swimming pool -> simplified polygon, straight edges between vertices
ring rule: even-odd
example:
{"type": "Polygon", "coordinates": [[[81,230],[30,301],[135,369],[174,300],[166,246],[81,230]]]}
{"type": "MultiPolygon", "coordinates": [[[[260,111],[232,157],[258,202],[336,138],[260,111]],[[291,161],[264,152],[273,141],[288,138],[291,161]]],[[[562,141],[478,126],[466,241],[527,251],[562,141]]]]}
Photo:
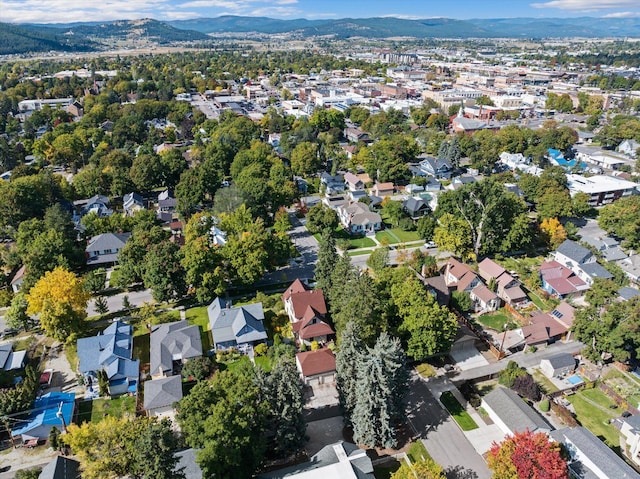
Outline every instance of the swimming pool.
{"type": "Polygon", "coordinates": [[[569,382],[573,385],[577,385],[583,383],[583,381],[581,377],[577,375],[573,375],[566,378],[568,382],[569,382]]]}

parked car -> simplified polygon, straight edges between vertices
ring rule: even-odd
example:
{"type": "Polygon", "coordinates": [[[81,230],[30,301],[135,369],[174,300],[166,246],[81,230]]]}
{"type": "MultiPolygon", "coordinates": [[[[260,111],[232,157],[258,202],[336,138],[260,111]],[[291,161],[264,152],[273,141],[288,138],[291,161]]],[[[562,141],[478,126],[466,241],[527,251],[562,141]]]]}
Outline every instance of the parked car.
{"type": "Polygon", "coordinates": [[[436,248],[436,243],[433,241],[427,241],[425,244],[426,247],[431,249],[436,248]]]}
{"type": "Polygon", "coordinates": [[[54,372],[53,369],[46,369],[41,373],[39,383],[41,388],[44,389],[48,388],[51,383],[53,376],[54,372]]]}

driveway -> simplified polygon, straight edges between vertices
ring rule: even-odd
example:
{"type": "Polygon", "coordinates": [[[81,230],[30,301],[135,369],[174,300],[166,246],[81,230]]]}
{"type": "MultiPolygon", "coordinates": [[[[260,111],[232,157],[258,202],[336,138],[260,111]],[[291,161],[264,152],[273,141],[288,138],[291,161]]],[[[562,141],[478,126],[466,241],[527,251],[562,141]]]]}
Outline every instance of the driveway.
{"type": "Polygon", "coordinates": [[[473,347],[463,350],[451,351],[449,354],[454,361],[459,369],[463,371],[489,365],[490,364],[486,359],[475,347],[473,347]]]}
{"type": "Polygon", "coordinates": [[[422,379],[414,372],[411,379],[407,401],[407,417],[415,433],[419,435],[432,458],[445,469],[448,478],[489,479],[491,474],[486,465],[484,460],[477,452],[450,415],[433,396],[422,379]]]}

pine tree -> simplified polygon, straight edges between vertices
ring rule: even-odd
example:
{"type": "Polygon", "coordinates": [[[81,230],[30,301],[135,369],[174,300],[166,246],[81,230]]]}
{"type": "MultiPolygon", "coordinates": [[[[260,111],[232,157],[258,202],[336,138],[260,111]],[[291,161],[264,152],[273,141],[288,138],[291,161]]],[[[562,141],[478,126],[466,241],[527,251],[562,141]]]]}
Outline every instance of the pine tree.
{"type": "Polygon", "coordinates": [[[336,261],[332,268],[330,275],[329,283],[327,287],[323,289],[326,298],[333,312],[338,308],[344,294],[346,285],[356,277],[354,268],[349,257],[345,254],[341,255],[336,253],[336,261]]]}
{"type": "Polygon", "coordinates": [[[450,145],[448,141],[444,140],[440,145],[437,155],[439,159],[445,160],[449,160],[450,154],[450,145]]]}
{"type": "Polygon", "coordinates": [[[319,244],[318,259],[316,264],[315,275],[316,283],[318,288],[322,288],[327,294],[331,288],[332,282],[332,274],[335,268],[339,258],[336,249],[335,239],[331,235],[329,231],[325,230],[322,234],[319,244]]]}
{"type": "Polygon", "coordinates": [[[344,413],[345,422],[349,425],[355,404],[357,395],[357,366],[362,360],[362,354],[363,344],[359,334],[357,324],[353,321],[349,321],[340,336],[340,346],[336,356],[336,380],[340,403],[344,413]]]}
{"type": "Polygon", "coordinates": [[[106,314],[109,310],[107,302],[105,298],[101,296],[100,296],[95,299],[95,301],[94,305],[96,312],[97,312],[101,315],[102,315],[106,314]]]}
{"type": "Polygon", "coordinates": [[[458,169],[462,155],[461,149],[458,137],[454,136],[448,149],[448,158],[451,164],[454,169],[458,169]]]}
{"type": "Polygon", "coordinates": [[[274,432],[274,447],[276,452],[283,456],[299,451],[304,445],[307,439],[306,434],[306,425],[303,415],[304,402],[302,384],[294,360],[286,356],[281,356],[265,383],[266,390],[265,397],[270,407],[269,422],[270,429],[274,432]]]}
{"type": "Polygon", "coordinates": [[[406,356],[399,339],[390,336],[387,332],[383,332],[379,337],[374,348],[374,354],[382,359],[384,366],[384,371],[392,386],[391,403],[392,410],[391,415],[393,420],[398,420],[405,416],[405,405],[404,400],[408,389],[409,375],[406,366],[406,356]]]}

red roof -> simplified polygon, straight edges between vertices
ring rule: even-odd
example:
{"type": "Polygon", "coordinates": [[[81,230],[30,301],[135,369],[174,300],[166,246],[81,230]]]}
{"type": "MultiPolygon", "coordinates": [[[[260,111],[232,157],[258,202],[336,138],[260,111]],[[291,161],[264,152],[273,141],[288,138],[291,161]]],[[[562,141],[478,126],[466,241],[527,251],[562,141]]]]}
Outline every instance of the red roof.
{"type": "Polygon", "coordinates": [[[548,341],[549,335],[546,326],[543,324],[533,324],[526,326],[522,327],[522,331],[526,344],[530,345],[537,344],[548,341]]]}
{"type": "Polygon", "coordinates": [[[326,348],[313,351],[296,353],[296,360],[303,376],[307,377],[329,372],[335,371],[336,367],[335,357],[332,351],[326,348]]]}
{"type": "Polygon", "coordinates": [[[292,294],[299,293],[307,291],[307,287],[302,282],[300,279],[296,279],[285,291],[282,296],[283,301],[287,301],[292,294]]]}
{"type": "Polygon", "coordinates": [[[295,318],[298,320],[302,319],[306,313],[308,308],[311,307],[319,313],[319,314],[324,315],[327,313],[327,309],[322,290],[321,289],[313,290],[307,290],[303,283],[300,280],[296,280],[283,294],[282,298],[284,302],[290,302],[292,306],[295,318]]]}
{"type": "Polygon", "coordinates": [[[301,321],[296,322],[292,324],[293,331],[296,332],[301,339],[311,339],[316,337],[335,334],[335,332],[323,319],[323,315],[316,311],[313,307],[309,306],[301,321]]]}
{"type": "Polygon", "coordinates": [[[489,258],[486,258],[478,264],[479,273],[487,282],[492,278],[497,278],[505,272],[505,268],[499,265],[489,258]]]}

